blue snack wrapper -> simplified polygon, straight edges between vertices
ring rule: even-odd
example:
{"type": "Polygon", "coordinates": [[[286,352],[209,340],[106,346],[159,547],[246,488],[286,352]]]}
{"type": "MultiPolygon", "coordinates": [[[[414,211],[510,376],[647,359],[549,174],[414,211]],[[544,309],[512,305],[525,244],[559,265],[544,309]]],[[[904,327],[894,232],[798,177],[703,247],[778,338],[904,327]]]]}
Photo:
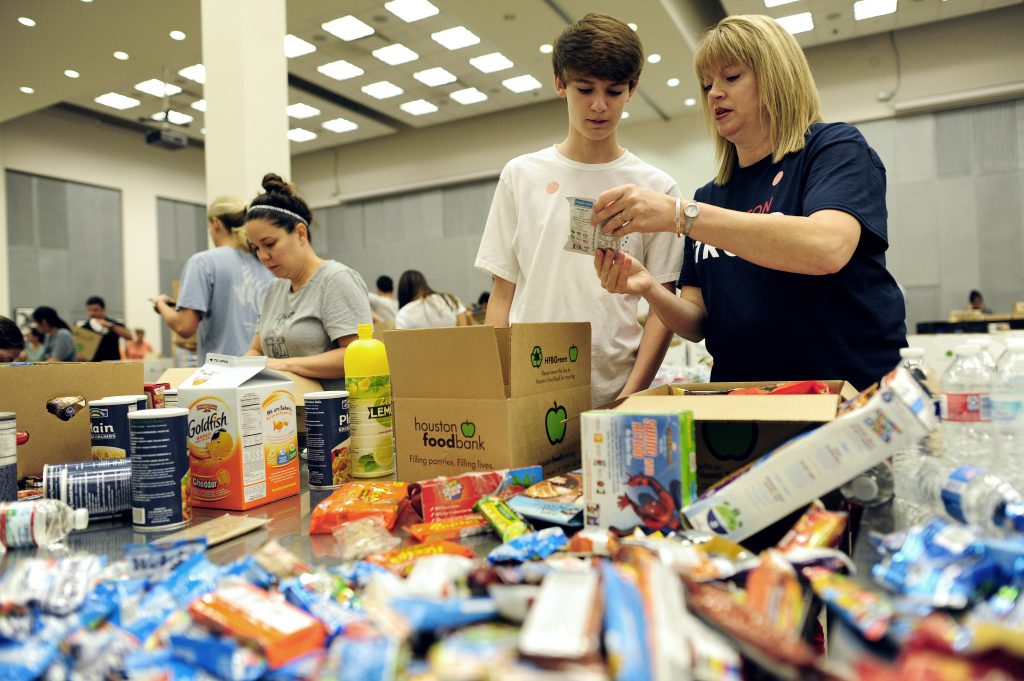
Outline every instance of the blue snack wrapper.
{"type": "Polygon", "coordinates": [[[547,501],[523,495],[517,495],[508,500],[508,505],[518,514],[530,520],[569,527],[583,527],[583,507],[579,505],[561,502],[547,501]]]}
{"type": "Polygon", "coordinates": [[[603,593],[605,604],[603,620],[604,626],[604,640],[607,653],[608,666],[614,681],[645,681],[653,677],[647,646],[646,618],[642,596],[637,586],[625,578],[616,567],[604,561],[601,565],[603,593]]]}
{"type": "Polygon", "coordinates": [[[488,561],[493,564],[508,562],[521,562],[544,559],[567,544],[568,540],[562,528],[557,526],[519,536],[493,549],[488,555],[488,561]]]}
{"type": "Polygon", "coordinates": [[[468,625],[498,618],[498,609],[490,597],[474,597],[443,600],[407,598],[393,599],[389,604],[394,611],[407,620],[412,630],[419,632],[433,631],[439,629],[454,629],[468,625]]]}
{"type": "Polygon", "coordinates": [[[183,633],[170,635],[169,640],[170,648],[174,658],[193,667],[198,667],[226,681],[254,681],[263,675],[267,668],[267,663],[264,657],[254,650],[229,637],[214,635],[195,625],[183,633]]]}

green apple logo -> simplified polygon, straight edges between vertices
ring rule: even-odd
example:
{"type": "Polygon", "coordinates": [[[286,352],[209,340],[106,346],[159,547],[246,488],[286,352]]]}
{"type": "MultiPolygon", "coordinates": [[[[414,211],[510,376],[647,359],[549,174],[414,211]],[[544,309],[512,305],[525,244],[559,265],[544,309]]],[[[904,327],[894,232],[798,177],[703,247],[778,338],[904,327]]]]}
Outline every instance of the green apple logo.
{"type": "Polygon", "coordinates": [[[535,368],[539,368],[543,361],[543,354],[540,346],[534,346],[534,347],[531,353],[531,365],[535,368]]]}
{"type": "Polygon", "coordinates": [[[578,358],[578,350],[577,346],[573,345],[569,347],[568,356],[571,362],[576,362],[578,358]]]}
{"type": "Polygon", "coordinates": [[[567,411],[564,406],[560,406],[554,401],[554,407],[547,410],[546,415],[546,431],[549,442],[553,445],[557,444],[563,441],[565,435],[567,423],[567,411]]]}
{"type": "Polygon", "coordinates": [[[466,419],[461,425],[461,431],[464,437],[468,438],[472,438],[476,431],[476,427],[474,423],[466,419]]]}

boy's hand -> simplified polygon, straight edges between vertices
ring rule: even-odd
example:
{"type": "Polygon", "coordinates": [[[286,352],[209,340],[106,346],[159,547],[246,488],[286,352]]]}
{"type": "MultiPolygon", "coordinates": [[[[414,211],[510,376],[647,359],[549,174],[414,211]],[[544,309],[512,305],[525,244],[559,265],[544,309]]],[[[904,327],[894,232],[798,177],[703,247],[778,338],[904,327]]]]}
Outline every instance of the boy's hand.
{"type": "Polygon", "coordinates": [[[595,253],[595,267],[603,288],[612,293],[643,295],[647,293],[655,283],[653,278],[648,271],[636,260],[626,253],[600,249],[595,253]]]}
{"type": "Polygon", "coordinates": [[[613,188],[602,193],[595,202],[592,224],[599,225],[607,221],[602,228],[602,232],[618,237],[637,232],[675,231],[674,220],[675,199],[671,196],[629,184],[613,188]]]}

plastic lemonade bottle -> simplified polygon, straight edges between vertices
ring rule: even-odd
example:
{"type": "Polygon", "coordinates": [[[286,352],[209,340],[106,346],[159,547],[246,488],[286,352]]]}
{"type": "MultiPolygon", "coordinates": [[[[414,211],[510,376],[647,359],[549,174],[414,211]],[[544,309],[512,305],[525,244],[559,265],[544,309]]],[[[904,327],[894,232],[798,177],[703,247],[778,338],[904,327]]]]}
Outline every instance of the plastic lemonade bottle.
{"type": "Polygon", "coordinates": [[[390,372],[384,344],[372,338],[373,324],[358,324],[358,339],[347,346],[344,358],[346,389],[349,393],[349,406],[351,431],[350,452],[352,459],[352,475],[356,478],[372,478],[392,475],[395,470],[395,461],[390,372]]]}

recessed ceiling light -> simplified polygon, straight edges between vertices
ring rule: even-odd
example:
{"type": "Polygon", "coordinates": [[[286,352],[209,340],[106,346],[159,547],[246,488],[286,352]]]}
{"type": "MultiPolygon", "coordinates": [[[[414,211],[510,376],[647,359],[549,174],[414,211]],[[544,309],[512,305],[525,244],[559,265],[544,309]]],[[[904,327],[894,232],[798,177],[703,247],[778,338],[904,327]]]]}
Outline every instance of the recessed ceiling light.
{"type": "Polygon", "coordinates": [[[205,67],[203,64],[195,64],[177,71],[179,75],[200,84],[204,84],[206,76],[205,67]]]}
{"type": "Polygon", "coordinates": [[[660,62],[662,58],[660,54],[656,53],[648,55],[648,62],[652,64],[656,64],[660,62]]]}
{"type": "Polygon", "coordinates": [[[395,43],[385,47],[376,49],[372,53],[374,57],[392,66],[401,64],[413,61],[419,58],[419,55],[401,43],[395,43]]]}
{"type": "Polygon", "coordinates": [[[19,17],[18,22],[22,25],[28,27],[36,27],[36,21],[28,17],[19,17]]]}
{"type": "Polygon", "coordinates": [[[513,92],[520,93],[541,88],[542,84],[531,75],[527,74],[521,76],[510,78],[502,81],[502,85],[513,92]]]}
{"type": "Polygon", "coordinates": [[[135,84],[135,89],[146,93],[156,97],[172,96],[181,92],[181,88],[173,84],[167,83],[155,78],[135,84]]]}
{"type": "Polygon", "coordinates": [[[674,77],[667,80],[666,83],[668,87],[672,87],[673,88],[679,86],[680,82],[680,79],[674,77]]]}
{"type": "Polygon", "coordinates": [[[27,86],[21,86],[19,89],[22,93],[27,94],[34,94],[35,91],[34,88],[27,86]]]}
{"type": "Polygon", "coordinates": [[[512,61],[499,52],[495,52],[469,59],[470,64],[479,70],[484,73],[490,73],[510,68],[514,65],[512,61]]]}
{"type": "Polygon", "coordinates": [[[415,79],[431,87],[434,87],[447,84],[457,80],[456,76],[440,66],[433,68],[417,72],[413,74],[415,79]]]}
{"type": "Polygon", "coordinates": [[[192,103],[190,106],[194,109],[201,112],[206,113],[207,109],[207,101],[203,98],[192,103]]]}
{"type": "Polygon", "coordinates": [[[322,127],[330,131],[337,133],[342,133],[357,130],[359,125],[342,117],[333,119],[329,120],[322,123],[322,127]]]}
{"type": "Polygon", "coordinates": [[[384,4],[388,11],[409,23],[417,21],[438,14],[439,9],[426,0],[393,0],[384,4]]]}
{"type": "Polygon", "coordinates": [[[113,54],[114,58],[120,60],[124,61],[129,59],[129,55],[125,52],[121,51],[115,51],[113,54]]]}
{"type": "Polygon", "coordinates": [[[316,138],[317,134],[311,131],[301,128],[293,128],[288,131],[287,136],[289,140],[300,143],[312,140],[316,138]]]}
{"type": "Polygon", "coordinates": [[[854,3],[854,16],[855,20],[863,20],[893,13],[897,11],[897,0],[860,0],[854,3]]]}
{"type": "Polygon", "coordinates": [[[86,4],[93,2],[93,0],[80,0],[84,3],[88,3],[86,4]]]}
{"type": "Polygon", "coordinates": [[[322,65],[317,67],[317,71],[327,76],[336,80],[344,80],[363,75],[364,71],[363,69],[343,59],[322,65]]]}
{"type": "Polygon", "coordinates": [[[400,109],[412,115],[418,116],[436,112],[439,108],[431,103],[423,99],[420,99],[400,104],[400,109]]]}
{"type": "Polygon", "coordinates": [[[777,18],[774,20],[787,31],[791,34],[796,34],[813,30],[814,26],[811,12],[804,12],[796,14],[777,18]]]}
{"type": "Polygon", "coordinates": [[[298,119],[310,118],[319,115],[322,111],[312,106],[301,102],[299,103],[291,104],[286,109],[288,116],[298,119]]]}
{"type": "Polygon", "coordinates": [[[401,88],[388,81],[380,81],[362,87],[361,91],[368,95],[377,99],[385,99],[399,95],[404,92],[401,88]]]}
{"type": "Polygon", "coordinates": [[[374,29],[368,25],[351,15],[347,16],[335,19],[329,22],[322,24],[322,28],[329,33],[345,41],[350,41],[374,34],[374,29]]]}
{"type": "Polygon", "coordinates": [[[113,92],[109,92],[94,99],[95,102],[108,107],[120,110],[126,110],[137,106],[141,103],[139,100],[113,92]]]}
{"type": "Polygon", "coordinates": [[[173,30],[168,34],[173,40],[178,41],[182,41],[186,39],[186,34],[179,30],[173,30]]]}
{"type": "Polygon", "coordinates": [[[437,32],[431,34],[431,38],[443,46],[450,50],[455,50],[479,43],[481,39],[471,32],[463,26],[459,26],[437,32]]]}
{"type": "Polygon", "coordinates": [[[688,98],[684,100],[684,105],[688,107],[693,107],[696,103],[696,99],[692,98],[688,98]]]}
{"type": "Polygon", "coordinates": [[[487,100],[488,96],[483,92],[474,87],[453,91],[448,95],[455,101],[463,105],[469,105],[487,100]]]}
{"type": "Polygon", "coordinates": [[[205,136],[207,133],[207,131],[205,127],[204,127],[200,129],[200,134],[205,136]]]}
{"type": "Polygon", "coordinates": [[[553,52],[553,46],[550,44],[542,44],[539,49],[541,53],[545,54],[549,54],[553,52]]]}
{"type": "Polygon", "coordinates": [[[80,73],[77,71],[72,69],[68,69],[64,71],[64,75],[69,78],[76,79],[80,77],[80,73]]]}
{"type": "Polygon", "coordinates": [[[194,120],[193,116],[172,110],[167,111],[167,112],[159,112],[151,116],[152,120],[165,121],[165,113],[166,113],[166,119],[171,123],[177,125],[186,125],[190,123],[194,120]]]}
{"type": "Polygon", "coordinates": [[[627,24],[633,31],[637,31],[639,26],[635,23],[631,22],[627,24]]]}
{"type": "Polygon", "coordinates": [[[764,0],[764,4],[766,8],[771,8],[791,3],[798,0],[764,0]]]}
{"type": "Polygon", "coordinates": [[[316,47],[312,44],[291,34],[286,34],[284,38],[284,49],[286,58],[292,58],[311,53],[316,51],[316,47]]]}

